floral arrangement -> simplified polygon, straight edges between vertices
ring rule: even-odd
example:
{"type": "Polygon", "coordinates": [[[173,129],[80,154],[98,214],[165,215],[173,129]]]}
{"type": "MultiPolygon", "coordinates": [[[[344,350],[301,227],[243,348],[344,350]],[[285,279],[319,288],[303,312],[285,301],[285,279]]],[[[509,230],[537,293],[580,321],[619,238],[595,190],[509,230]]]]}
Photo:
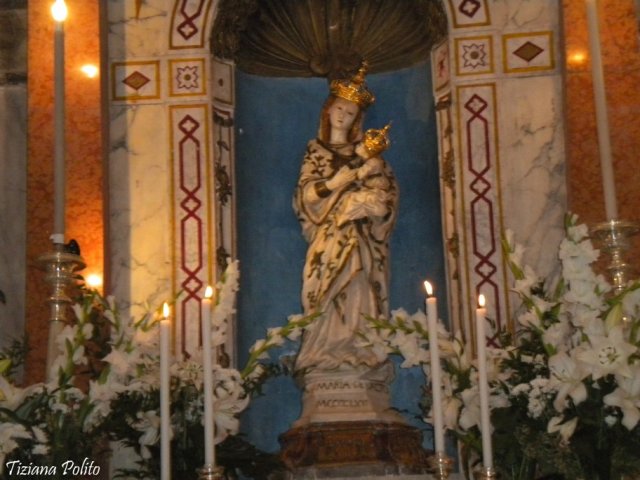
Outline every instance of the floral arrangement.
{"type": "MultiPolygon", "coordinates": [[[[522,266],[523,248],[513,243],[513,234],[507,233],[503,245],[515,281],[514,290],[522,300],[515,332],[499,330],[487,350],[490,391],[491,422],[495,461],[500,477],[506,480],[545,478],[566,479],[619,479],[640,474],[640,281],[630,282],[623,291],[614,294],[604,278],[594,272],[593,265],[600,255],[589,240],[587,227],[578,223],[576,216],[567,216],[566,237],[559,246],[560,275],[548,280],[539,279],[531,268],[522,266]]],[[[463,465],[472,465],[480,459],[481,447],[477,360],[472,358],[471,350],[459,335],[452,337],[441,324],[438,341],[442,352],[444,419],[446,426],[460,441],[463,465]]],[[[410,315],[401,310],[393,312],[390,320],[370,319],[371,331],[363,333],[364,344],[384,345],[387,353],[403,355],[405,368],[421,364],[428,378],[430,369],[424,315],[420,312],[410,315]]],[[[426,389],[422,405],[426,422],[431,414],[430,390],[426,389]]]]}
{"type": "MultiPolygon", "coordinates": [[[[11,383],[12,371],[20,362],[21,350],[19,344],[0,355],[0,479],[21,475],[32,476],[45,475],[49,478],[79,478],[83,475],[94,476],[101,468],[97,459],[115,445],[129,449],[136,461],[116,472],[115,478],[159,479],[160,453],[158,311],[150,311],[137,320],[123,320],[113,297],[104,298],[95,291],[84,290],[73,308],[75,323],[64,327],[57,338],[60,354],[52,365],[53,381],[20,388],[11,383]]],[[[302,330],[313,318],[293,314],[285,326],[272,329],[250,349],[248,363],[240,370],[214,365],[214,401],[217,463],[229,473],[237,471],[256,479],[267,478],[268,473],[283,468],[275,457],[258,450],[238,435],[239,416],[267,378],[281,372],[267,361],[270,350],[299,337],[302,330]]],[[[190,358],[176,358],[171,366],[171,382],[172,474],[174,478],[197,478],[197,470],[204,464],[203,439],[203,374],[201,358],[196,355],[190,358]]],[[[237,262],[232,262],[216,287],[216,301],[212,316],[212,346],[222,345],[226,342],[228,318],[233,314],[239,274],[237,262]]]]}
{"type": "MultiPolygon", "coordinates": [[[[514,243],[512,234],[505,235],[504,248],[515,281],[513,290],[522,298],[515,331],[497,330],[487,351],[495,463],[503,480],[547,479],[617,479],[640,472],[640,281],[632,282],[621,292],[613,293],[609,284],[591,268],[599,256],[589,240],[587,228],[570,215],[566,224],[567,235],[559,247],[561,275],[544,281],[522,263],[523,249],[514,243]]],[[[61,353],[53,366],[56,380],[19,389],[9,380],[22,352],[19,344],[0,355],[0,480],[14,474],[31,475],[50,474],[50,478],[73,478],[92,473],[95,455],[115,442],[135,452],[136,464],[120,470],[115,478],[159,478],[159,359],[157,316],[153,311],[134,321],[123,321],[113,298],[104,298],[95,292],[85,290],[73,308],[77,322],[64,328],[58,338],[61,353]],[[56,465],[57,473],[45,470],[56,465]]],[[[273,328],[250,349],[247,364],[239,370],[215,365],[214,384],[217,460],[230,473],[238,471],[257,480],[282,467],[277,459],[254,448],[238,435],[238,417],[267,379],[285,370],[269,361],[269,351],[297,338],[315,316],[293,315],[285,326],[273,328]]],[[[437,337],[441,353],[445,426],[459,440],[462,464],[471,468],[481,456],[477,361],[460,333],[452,337],[441,323],[437,337]]],[[[202,363],[197,356],[187,359],[177,358],[171,369],[172,430],[173,474],[177,478],[194,478],[203,461],[202,363]]],[[[361,346],[372,348],[381,361],[393,354],[402,356],[402,368],[420,366],[430,379],[426,317],[422,311],[411,315],[399,308],[387,319],[369,319],[370,329],[361,333],[361,346]]],[[[238,281],[237,263],[231,263],[217,287],[216,304],[212,317],[212,345],[224,345],[228,318],[233,313],[238,281]]],[[[431,416],[430,385],[421,402],[426,423],[431,416]]]]}

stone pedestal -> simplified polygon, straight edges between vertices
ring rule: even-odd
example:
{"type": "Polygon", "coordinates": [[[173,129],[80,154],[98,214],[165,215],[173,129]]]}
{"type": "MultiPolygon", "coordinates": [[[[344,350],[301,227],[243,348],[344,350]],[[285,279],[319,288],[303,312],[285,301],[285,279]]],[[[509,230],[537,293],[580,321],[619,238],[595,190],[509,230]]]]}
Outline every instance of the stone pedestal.
{"type": "Polygon", "coordinates": [[[315,423],[291,429],[280,437],[282,460],[291,472],[287,478],[298,480],[321,478],[361,478],[393,476],[408,478],[412,475],[425,475],[428,471],[428,461],[429,453],[422,448],[422,433],[414,427],[401,423],[390,423],[370,421],[315,423]]]}
{"type": "Polygon", "coordinates": [[[390,390],[389,386],[394,376],[393,367],[388,361],[376,368],[347,366],[331,371],[313,371],[307,374],[301,379],[303,394],[303,408],[301,416],[294,424],[294,428],[316,423],[367,421],[406,424],[404,417],[390,407],[390,390]]]}
{"type": "Polygon", "coordinates": [[[392,477],[403,479],[425,478],[429,468],[429,454],[422,448],[422,433],[418,429],[407,424],[403,416],[391,407],[389,386],[394,376],[394,369],[391,362],[384,362],[376,367],[344,365],[334,370],[312,370],[299,378],[303,392],[303,407],[301,416],[290,430],[280,436],[281,458],[290,472],[282,478],[286,480],[340,479],[347,478],[370,479],[392,477]]]}

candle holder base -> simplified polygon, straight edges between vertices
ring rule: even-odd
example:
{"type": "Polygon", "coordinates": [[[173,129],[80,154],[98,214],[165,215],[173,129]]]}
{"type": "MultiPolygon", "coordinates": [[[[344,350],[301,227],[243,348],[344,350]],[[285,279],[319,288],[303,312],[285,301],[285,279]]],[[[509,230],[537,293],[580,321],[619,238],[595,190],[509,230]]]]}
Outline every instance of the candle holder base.
{"type": "Polygon", "coordinates": [[[202,468],[198,470],[198,480],[224,480],[225,476],[224,475],[224,470],[220,467],[214,466],[210,464],[206,464],[202,468]]]}
{"type": "Polygon", "coordinates": [[[630,245],[630,239],[640,232],[640,225],[636,222],[621,220],[610,220],[610,221],[597,224],[591,228],[591,237],[601,245],[601,249],[609,256],[610,262],[607,268],[613,288],[614,295],[621,293],[626,286],[629,279],[629,275],[634,273],[632,268],[626,261],[625,257],[630,245]]]}
{"type": "Polygon", "coordinates": [[[85,268],[84,260],[78,255],[64,251],[63,244],[55,244],[55,251],[45,254],[38,258],[38,265],[46,273],[45,280],[52,288],[52,293],[47,300],[50,306],[50,322],[47,361],[47,376],[51,366],[58,353],[56,338],[68,320],[67,315],[67,310],[72,301],[68,294],[68,288],[76,283],[80,277],[76,272],[85,268]]]}
{"type": "Polygon", "coordinates": [[[483,466],[479,468],[478,473],[478,477],[477,475],[478,480],[496,480],[498,477],[496,470],[492,467],[485,467],[483,466]]]}
{"type": "Polygon", "coordinates": [[[442,452],[436,452],[429,460],[430,468],[434,475],[437,480],[444,480],[448,479],[453,467],[453,460],[444,453],[442,452]]]}

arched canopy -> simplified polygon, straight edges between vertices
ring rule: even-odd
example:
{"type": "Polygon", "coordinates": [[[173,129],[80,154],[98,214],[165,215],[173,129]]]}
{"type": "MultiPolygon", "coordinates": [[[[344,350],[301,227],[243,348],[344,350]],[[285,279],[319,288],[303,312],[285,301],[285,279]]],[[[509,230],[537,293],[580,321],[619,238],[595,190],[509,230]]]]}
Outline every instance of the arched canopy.
{"type": "Polygon", "coordinates": [[[234,60],[238,68],[248,73],[266,76],[343,78],[357,69],[363,59],[368,60],[370,73],[390,71],[406,67],[427,59],[432,46],[444,36],[447,26],[446,14],[441,0],[221,0],[211,39],[213,53],[218,57],[234,60]]]}

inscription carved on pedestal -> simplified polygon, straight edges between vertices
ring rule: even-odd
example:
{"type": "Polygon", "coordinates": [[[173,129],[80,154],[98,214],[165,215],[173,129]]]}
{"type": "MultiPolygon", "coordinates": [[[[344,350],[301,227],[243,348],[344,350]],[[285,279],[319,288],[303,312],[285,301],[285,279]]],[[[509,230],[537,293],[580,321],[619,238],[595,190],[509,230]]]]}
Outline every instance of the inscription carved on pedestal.
{"type": "Polygon", "coordinates": [[[321,381],[309,384],[305,388],[305,390],[310,392],[319,390],[324,391],[356,390],[372,390],[376,392],[385,393],[389,392],[388,386],[381,382],[377,382],[357,380],[351,381],[335,380],[337,381],[321,381]]]}
{"type": "Polygon", "coordinates": [[[315,378],[311,376],[307,377],[303,389],[303,413],[299,421],[293,426],[298,427],[311,423],[324,423],[338,421],[378,421],[403,423],[403,419],[390,406],[389,398],[390,392],[389,386],[385,381],[375,380],[359,377],[355,375],[341,377],[337,375],[331,376],[326,374],[315,378]]]}
{"type": "Polygon", "coordinates": [[[318,407],[335,408],[346,407],[357,408],[361,408],[365,407],[370,403],[365,399],[348,399],[334,398],[332,399],[322,399],[317,401],[316,404],[318,407]]]}

